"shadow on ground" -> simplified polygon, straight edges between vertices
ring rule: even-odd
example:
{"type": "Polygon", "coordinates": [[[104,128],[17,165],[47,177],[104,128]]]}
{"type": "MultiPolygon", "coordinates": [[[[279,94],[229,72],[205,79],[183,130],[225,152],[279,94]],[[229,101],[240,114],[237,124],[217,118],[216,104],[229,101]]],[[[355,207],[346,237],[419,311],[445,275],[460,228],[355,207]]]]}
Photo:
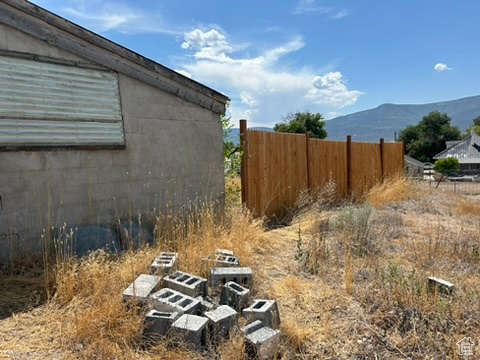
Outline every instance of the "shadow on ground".
{"type": "Polygon", "coordinates": [[[0,271],[0,320],[7,318],[18,313],[30,310],[45,303],[46,299],[45,284],[45,279],[42,272],[38,269],[30,269],[30,270],[17,273],[10,271],[0,271]]]}

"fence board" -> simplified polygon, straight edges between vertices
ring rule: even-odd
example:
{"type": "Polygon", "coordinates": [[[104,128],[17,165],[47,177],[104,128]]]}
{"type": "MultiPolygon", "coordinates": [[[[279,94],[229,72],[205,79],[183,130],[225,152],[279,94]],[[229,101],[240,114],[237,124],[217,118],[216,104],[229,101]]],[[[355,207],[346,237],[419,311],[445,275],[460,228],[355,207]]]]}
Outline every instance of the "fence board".
{"type": "Polygon", "coordinates": [[[403,143],[384,143],[384,165],[385,177],[393,176],[403,171],[404,165],[403,143]]]}
{"type": "Polygon", "coordinates": [[[346,149],[346,143],[338,141],[330,141],[310,139],[310,163],[311,189],[316,190],[323,187],[331,180],[335,183],[338,195],[344,198],[347,194],[347,172],[346,149]]]}
{"type": "Polygon", "coordinates": [[[382,176],[380,149],[380,145],[372,143],[360,143],[352,142],[352,187],[351,192],[353,197],[356,198],[361,197],[368,189],[381,180],[382,176]]]}
{"type": "Polygon", "coordinates": [[[271,216],[283,216],[288,208],[293,207],[299,192],[307,188],[306,159],[306,152],[305,137],[301,135],[284,134],[251,130],[247,130],[248,144],[247,154],[245,158],[248,168],[248,179],[246,179],[246,206],[253,211],[255,215],[260,216],[266,215],[271,216]]]}
{"type": "Polygon", "coordinates": [[[300,192],[309,188],[315,191],[322,188],[331,180],[335,183],[338,196],[344,198],[348,196],[360,197],[372,186],[382,180],[382,172],[384,178],[394,175],[403,169],[403,143],[384,143],[383,145],[370,143],[351,143],[351,165],[350,174],[347,165],[347,146],[345,142],[310,139],[303,135],[267,132],[254,130],[246,130],[246,137],[247,141],[244,145],[244,152],[242,170],[242,189],[244,193],[246,205],[256,216],[281,217],[285,215],[289,208],[293,207],[300,192]],[[349,175],[351,179],[351,189],[347,181],[349,175]],[[383,158],[380,154],[383,147],[383,158]]]}

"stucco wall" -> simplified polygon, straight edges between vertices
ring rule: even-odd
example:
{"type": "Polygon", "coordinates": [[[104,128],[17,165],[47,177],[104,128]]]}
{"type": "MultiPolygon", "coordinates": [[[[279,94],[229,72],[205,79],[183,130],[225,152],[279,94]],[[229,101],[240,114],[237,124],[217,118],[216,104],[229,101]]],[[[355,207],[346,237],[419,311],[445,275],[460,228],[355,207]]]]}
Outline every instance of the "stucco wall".
{"type": "MultiPolygon", "coordinates": [[[[3,234],[18,232],[22,241],[38,246],[41,230],[51,225],[93,223],[110,223],[117,216],[136,216],[154,208],[161,209],[167,201],[177,208],[198,198],[205,199],[221,200],[223,195],[223,157],[222,132],[219,115],[122,74],[118,74],[123,117],[126,136],[126,149],[85,151],[76,150],[0,152],[0,192],[3,207],[0,211],[0,249],[6,249],[8,241],[3,234]]],[[[0,49],[24,52],[70,60],[85,60],[8,27],[0,25],[0,49]]]]}

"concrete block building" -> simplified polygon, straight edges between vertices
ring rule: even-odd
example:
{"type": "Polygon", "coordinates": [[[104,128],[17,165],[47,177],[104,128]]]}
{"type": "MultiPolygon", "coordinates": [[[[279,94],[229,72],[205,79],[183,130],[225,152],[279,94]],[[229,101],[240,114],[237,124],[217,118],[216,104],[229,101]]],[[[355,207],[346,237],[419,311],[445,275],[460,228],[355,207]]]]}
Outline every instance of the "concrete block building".
{"type": "Polygon", "coordinates": [[[5,250],[14,241],[36,244],[43,229],[64,224],[105,224],[122,217],[135,217],[154,208],[159,210],[168,203],[176,210],[197,199],[221,201],[224,189],[221,115],[225,112],[228,97],[24,0],[1,0],[0,5],[0,251],[5,250]]]}

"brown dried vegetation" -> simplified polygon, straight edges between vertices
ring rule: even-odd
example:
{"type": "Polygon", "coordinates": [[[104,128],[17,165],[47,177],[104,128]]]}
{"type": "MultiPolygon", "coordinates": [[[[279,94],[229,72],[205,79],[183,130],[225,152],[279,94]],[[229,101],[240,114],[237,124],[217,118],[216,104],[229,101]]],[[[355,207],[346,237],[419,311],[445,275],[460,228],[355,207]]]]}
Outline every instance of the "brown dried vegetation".
{"type": "MultiPolygon", "coordinates": [[[[168,217],[157,217],[158,242],[155,248],[146,248],[114,257],[99,252],[83,260],[57,263],[55,269],[54,296],[50,301],[0,321],[0,357],[16,359],[110,358],[127,359],[246,359],[242,337],[238,334],[215,349],[209,349],[203,354],[172,346],[167,340],[147,349],[142,342],[142,315],[122,303],[120,293],[137,275],[148,270],[149,263],[159,250],[175,250],[181,253],[180,269],[204,276],[209,272],[200,259],[218,247],[229,248],[241,257],[243,263],[254,268],[254,296],[278,300],[282,321],[282,343],[277,355],[278,359],[433,359],[458,358],[455,343],[466,335],[477,341],[480,333],[480,214],[480,205],[475,199],[422,188],[403,178],[397,178],[376,186],[365,197],[364,203],[340,204],[328,191],[312,198],[303,193],[300,209],[288,227],[265,231],[261,223],[234,207],[220,226],[211,209],[205,209],[185,223],[177,222],[168,217]],[[452,296],[443,295],[428,288],[426,278],[433,275],[454,283],[456,288],[452,296]]],[[[18,285],[23,275],[42,279],[40,272],[6,273],[2,277],[18,285]]],[[[0,304],[8,303],[8,299],[1,297],[0,304]]]]}

